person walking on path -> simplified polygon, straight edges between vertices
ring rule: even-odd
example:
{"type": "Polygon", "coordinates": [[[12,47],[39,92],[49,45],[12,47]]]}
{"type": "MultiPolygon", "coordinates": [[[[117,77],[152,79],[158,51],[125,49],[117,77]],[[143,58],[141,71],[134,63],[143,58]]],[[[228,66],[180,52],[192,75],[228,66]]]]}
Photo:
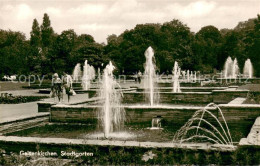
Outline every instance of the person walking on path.
{"type": "Polygon", "coordinates": [[[72,87],[73,80],[71,76],[68,74],[64,72],[63,81],[63,87],[65,91],[65,94],[66,92],[68,99],[68,103],[70,100],[70,96],[75,94],[75,93],[72,87]]]}
{"type": "Polygon", "coordinates": [[[51,97],[54,97],[54,103],[56,99],[57,96],[58,99],[59,104],[61,102],[62,94],[62,82],[57,73],[56,72],[53,76],[51,90],[51,97]]]}

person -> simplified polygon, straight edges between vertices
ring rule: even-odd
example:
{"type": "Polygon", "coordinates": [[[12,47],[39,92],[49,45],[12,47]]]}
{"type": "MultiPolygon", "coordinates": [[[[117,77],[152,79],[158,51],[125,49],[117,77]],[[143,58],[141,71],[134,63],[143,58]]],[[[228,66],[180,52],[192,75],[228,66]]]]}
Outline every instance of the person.
{"type": "Polygon", "coordinates": [[[169,72],[167,69],[166,74],[166,75],[168,79],[169,72]]]}
{"type": "Polygon", "coordinates": [[[136,84],[138,82],[138,78],[137,80],[138,76],[138,73],[136,71],[134,74],[133,72],[133,77],[136,84]]]}
{"type": "Polygon", "coordinates": [[[52,82],[51,93],[51,97],[54,97],[54,101],[55,103],[55,98],[58,97],[58,99],[59,103],[60,103],[62,96],[62,82],[57,73],[56,72],[53,76],[52,82]]]}
{"type": "Polygon", "coordinates": [[[72,89],[72,85],[73,81],[72,77],[68,74],[64,72],[64,76],[62,82],[63,80],[63,87],[65,91],[65,94],[66,92],[68,99],[68,103],[70,100],[70,96],[75,94],[74,90],[72,89]]]}
{"type": "Polygon", "coordinates": [[[139,84],[141,83],[142,72],[141,74],[140,69],[138,72],[138,76],[137,76],[139,84]]]}

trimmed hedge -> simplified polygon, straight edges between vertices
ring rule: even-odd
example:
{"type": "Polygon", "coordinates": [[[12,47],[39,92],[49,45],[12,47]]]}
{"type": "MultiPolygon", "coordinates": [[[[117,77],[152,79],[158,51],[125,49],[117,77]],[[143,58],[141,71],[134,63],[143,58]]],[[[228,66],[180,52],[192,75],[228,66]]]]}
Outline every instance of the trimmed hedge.
{"type": "Polygon", "coordinates": [[[48,96],[13,96],[10,94],[6,97],[0,97],[0,104],[12,104],[25,103],[29,102],[38,101],[42,99],[49,98],[48,96]]]}

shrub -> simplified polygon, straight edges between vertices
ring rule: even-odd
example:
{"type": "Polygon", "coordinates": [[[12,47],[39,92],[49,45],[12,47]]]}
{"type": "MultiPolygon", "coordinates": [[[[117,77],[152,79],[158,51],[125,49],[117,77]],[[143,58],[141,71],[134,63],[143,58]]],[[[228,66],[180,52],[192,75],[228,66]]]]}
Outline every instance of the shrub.
{"type": "Polygon", "coordinates": [[[14,96],[11,94],[7,95],[9,96],[4,97],[0,97],[0,104],[12,104],[25,103],[29,102],[38,101],[42,99],[48,98],[48,96],[14,96]]]}

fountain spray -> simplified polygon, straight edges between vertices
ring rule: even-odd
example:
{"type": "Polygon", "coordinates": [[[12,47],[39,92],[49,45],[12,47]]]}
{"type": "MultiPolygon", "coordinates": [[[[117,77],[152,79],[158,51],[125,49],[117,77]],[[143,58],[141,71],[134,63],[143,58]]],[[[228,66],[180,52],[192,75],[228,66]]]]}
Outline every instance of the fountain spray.
{"type": "Polygon", "coordinates": [[[115,68],[111,62],[109,62],[109,63],[104,70],[102,80],[102,84],[100,90],[100,96],[104,101],[104,102],[99,115],[99,118],[103,127],[104,135],[105,138],[109,138],[110,133],[115,131],[117,130],[121,130],[123,127],[125,119],[125,110],[120,106],[121,104],[121,98],[122,94],[120,90],[116,90],[116,87],[119,86],[117,82],[114,79],[113,75],[113,71],[115,68]]]}

